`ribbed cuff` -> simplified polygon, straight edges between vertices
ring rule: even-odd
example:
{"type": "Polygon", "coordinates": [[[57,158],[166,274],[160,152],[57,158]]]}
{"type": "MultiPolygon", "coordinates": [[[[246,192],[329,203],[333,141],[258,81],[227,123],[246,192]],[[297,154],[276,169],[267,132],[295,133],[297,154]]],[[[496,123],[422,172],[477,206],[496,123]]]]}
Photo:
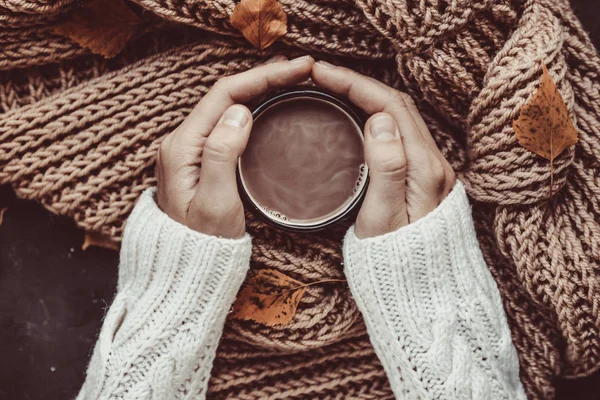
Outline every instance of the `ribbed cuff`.
{"type": "Polygon", "coordinates": [[[347,233],[344,244],[345,270],[351,288],[355,289],[355,296],[376,296],[376,298],[403,299],[406,312],[415,311],[414,305],[419,304],[419,312],[428,311],[436,314],[441,312],[440,307],[464,306],[464,300],[486,298],[502,311],[500,296],[496,285],[490,274],[482,255],[475,231],[469,202],[463,184],[458,180],[455,187],[437,208],[421,219],[394,232],[372,238],[360,239],[356,237],[353,226],[347,233]]]}
{"type": "Polygon", "coordinates": [[[106,316],[88,371],[88,376],[79,398],[115,398],[127,392],[127,398],[146,398],[150,392],[153,398],[173,398],[184,391],[197,394],[200,399],[205,397],[211,368],[225,319],[248,270],[251,251],[251,238],[247,235],[242,239],[230,240],[202,234],[174,221],[161,211],[154,200],[154,190],[150,189],[143,193],[127,222],[122,246],[118,292],[106,316]]]}
{"type": "MultiPolygon", "coordinates": [[[[155,189],[149,189],[142,194],[127,222],[121,253],[119,284],[119,292],[126,293],[131,305],[135,306],[137,316],[151,318],[156,323],[178,324],[184,321],[197,311],[214,310],[216,316],[226,314],[247,274],[251,252],[251,238],[247,233],[242,239],[226,239],[199,233],[169,218],[157,205],[154,199],[155,189]]],[[[136,321],[141,325],[150,321],[136,321]]]]}
{"type": "MultiPolygon", "coordinates": [[[[425,278],[431,283],[442,276],[453,272],[461,275],[467,271],[462,270],[475,264],[477,267],[472,272],[476,274],[481,265],[485,266],[475,231],[469,202],[463,184],[458,180],[454,188],[438,207],[424,217],[393,232],[372,238],[358,239],[354,232],[354,225],[348,230],[344,243],[344,251],[350,261],[346,263],[346,274],[353,278],[364,280],[365,274],[386,279],[389,269],[407,269],[410,265],[410,270],[404,271],[403,280],[420,281],[425,278]],[[448,268],[461,268],[453,271],[448,268]]],[[[483,268],[483,272],[488,273],[487,268],[483,268]]]]}

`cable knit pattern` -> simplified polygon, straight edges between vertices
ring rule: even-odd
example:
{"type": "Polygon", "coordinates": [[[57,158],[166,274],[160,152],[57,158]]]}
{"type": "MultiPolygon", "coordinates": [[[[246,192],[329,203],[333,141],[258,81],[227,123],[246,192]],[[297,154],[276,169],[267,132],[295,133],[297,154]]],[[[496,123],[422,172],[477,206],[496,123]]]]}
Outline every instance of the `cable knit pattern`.
{"type": "Polygon", "coordinates": [[[172,220],[158,208],[154,200],[154,190],[150,189],[143,193],[126,225],[119,269],[118,293],[106,316],[88,371],[87,379],[77,399],[160,399],[205,398],[211,369],[227,313],[247,273],[251,250],[251,240],[249,235],[237,240],[217,238],[196,232],[172,220]]]}
{"type": "Polygon", "coordinates": [[[350,287],[359,308],[363,313],[371,341],[386,371],[396,399],[526,399],[519,377],[519,364],[497,286],[485,263],[476,237],[470,206],[462,183],[458,182],[453,190],[437,209],[420,220],[389,234],[373,238],[357,239],[353,227],[349,230],[344,243],[345,270],[350,287]]]}
{"type": "MultiPolygon", "coordinates": [[[[351,227],[343,244],[348,282],[359,307],[364,314],[370,338],[390,380],[393,391],[397,399],[526,399],[519,378],[519,367],[497,287],[484,262],[476,237],[469,205],[463,186],[460,182],[437,209],[421,220],[390,234],[370,239],[358,240],[351,227]]],[[[126,225],[119,271],[118,293],[106,316],[88,371],[87,379],[77,399],[203,399],[207,397],[210,374],[226,316],[248,270],[251,248],[250,236],[235,240],[212,237],[194,231],[172,220],[158,208],[154,200],[154,188],[143,193],[126,225]]],[[[364,350],[353,349],[354,357],[364,357],[364,350]]],[[[336,350],[332,351],[327,359],[335,359],[336,350]]]]}

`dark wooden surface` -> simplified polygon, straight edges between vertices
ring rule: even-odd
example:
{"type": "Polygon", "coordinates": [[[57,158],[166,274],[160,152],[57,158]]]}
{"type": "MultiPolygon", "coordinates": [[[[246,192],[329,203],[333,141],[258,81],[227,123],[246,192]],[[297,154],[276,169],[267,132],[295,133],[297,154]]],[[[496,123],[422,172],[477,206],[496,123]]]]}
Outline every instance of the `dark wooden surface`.
{"type": "MultiPolygon", "coordinates": [[[[111,301],[115,291],[118,257],[116,252],[94,248],[82,252],[83,233],[69,219],[53,216],[38,205],[31,202],[16,200],[11,190],[0,186],[0,207],[9,207],[0,230],[0,399],[8,399],[69,399],[75,396],[84,378],[84,373],[105,309],[111,301]]],[[[561,382],[559,386],[559,400],[600,400],[600,373],[587,378],[561,382]]],[[[573,5],[598,47],[600,43],[600,0],[575,0],[573,5]]]]}

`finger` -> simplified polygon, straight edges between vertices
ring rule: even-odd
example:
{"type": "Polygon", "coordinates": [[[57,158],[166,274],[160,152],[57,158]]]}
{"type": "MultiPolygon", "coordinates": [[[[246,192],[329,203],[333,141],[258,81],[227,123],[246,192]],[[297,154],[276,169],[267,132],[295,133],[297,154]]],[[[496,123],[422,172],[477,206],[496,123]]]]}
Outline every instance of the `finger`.
{"type": "Polygon", "coordinates": [[[175,140],[193,145],[203,138],[208,136],[225,110],[232,105],[238,103],[245,103],[273,89],[278,89],[297,84],[308,78],[314,61],[309,55],[289,61],[281,61],[259,66],[239,74],[220,79],[202,99],[178,129],[175,140]]]}
{"type": "Polygon", "coordinates": [[[288,61],[288,59],[286,56],[282,55],[277,55],[270,58],[266,61],[265,61],[263,65],[275,63],[277,62],[288,61]]]}
{"type": "Polygon", "coordinates": [[[200,170],[199,186],[221,186],[222,183],[236,185],[236,166],[238,158],[244,150],[248,140],[252,123],[252,118],[250,112],[245,106],[239,105],[234,105],[226,110],[221,119],[209,136],[204,147],[204,153],[200,170]]]}
{"type": "Polygon", "coordinates": [[[407,162],[404,148],[399,130],[393,118],[388,113],[379,113],[372,116],[367,122],[365,129],[365,158],[369,171],[369,186],[359,213],[356,224],[355,233],[360,238],[377,236],[394,231],[409,223],[406,202],[406,184],[407,162]]]}
{"type": "Polygon", "coordinates": [[[429,148],[440,160],[444,160],[444,157],[432,136],[430,131],[412,98],[408,94],[402,93],[409,112],[417,125],[422,136],[429,148]]]}
{"type": "MultiPolygon", "coordinates": [[[[336,67],[330,64],[319,61],[313,66],[312,77],[316,84],[339,95],[344,96],[366,112],[372,114],[379,112],[389,112],[400,126],[400,130],[403,134],[418,134],[432,152],[443,157],[431,135],[414,102],[407,94],[398,91],[372,78],[357,73],[349,69],[341,67],[336,67]]],[[[420,145],[420,141],[411,140],[412,135],[408,139],[407,145],[410,149],[413,142],[420,145]]]]}
{"type": "Polygon", "coordinates": [[[415,212],[421,214],[421,208],[429,210],[431,200],[437,205],[437,182],[433,181],[431,174],[437,174],[437,165],[441,164],[447,176],[446,182],[454,181],[454,174],[451,168],[439,150],[426,125],[409,96],[371,78],[364,76],[346,68],[333,66],[319,61],[313,66],[312,79],[319,86],[339,95],[344,96],[368,113],[386,112],[393,116],[398,126],[405,148],[409,171],[408,176],[413,184],[409,184],[409,189],[416,186],[419,190],[426,189],[432,191],[428,194],[433,197],[423,199],[424,203],[409,204],[409,208],[413,206],[420,209],[415,212]],[[432,155],[435,159],[431,161],[432,155]]]}
{"type": "Polygon", "coordinates": [[[403,94],[409,111],[417,125],[418,126],[423,138],[427,144],[431,153],[438,160],[432,160],[431,163],[436,165],[432,167],[433,174],[440,174],[439,168],[442,170],[441,174],[443,177],[442,182],[436,182],[436,187],[443,186],[440,202],[453,189],[456,179],[454,171],[451,166],[442,153],[432,136],[422,116],[418,110],[414,102],[410,96],[403,94]]]}
{"type": "MultiPolygon", "coordinates": [[[[246,104],[252,108],[261,104],[271,95],[267,92],[259,95],[254,98],[249,102],[246,104]]],[[[277,55],[258,65],[253,68],[255,68],[259,67],[263,65],[276,63],[288,61],[287,57],[283,55],[277,55]]]]}
{"type": "Polygon", "coordinates": [[[337,66],[321,61],[314,63],[311,75],[313,81],[317,85],[340,96],[346,97],[356,105],[364,110],[367,114],[373,114],[384,111],[391,101],[396,101],[394,94],[395,90],[380,82],[372,78],[357,73],[347,68],[337,66]]]}
{"type": "Polygon", "coordinates": [[[422,147],[426,145],[417,123],[413,118],[402,93],[395,90],[380,82],[343,67],[336,67],[320,62],[315,63],[312,72],[312,79],[319,86],[338,95],[345,97],[369,114],[374,114],[380,112],[386,112],[394,118],[402,135],[409,163],[411,155],[417,154],[423,151],[422,147]]]}
{"type": "Polygon", "coordinates": [[[246,147],[252,124],[251,112],[244,105],[233,105],[227,109],[207,139],[205,146],[198,184],[188,214],[191,224],[194,224],[193,218],[207,218],[207,216],[214,220],[227,216],[240,202],[237,186],[236,173],[237,160],[246,147]]]}
{"type": "Polygon", "coordinates": [[[405,132],[407,126],[419,133],[429,148],[440,160],[444,159],[427,126],[411,97],[390,87],[375,79],[357,73],[349,69],[333,65],[319,60],[313,67],[312,80],[318,85],[339,95],[345,96],[358,106],[370,114],[385,111],[395,117],[398,123],[407,122],[400,128],[401,132],[405,132]]]}

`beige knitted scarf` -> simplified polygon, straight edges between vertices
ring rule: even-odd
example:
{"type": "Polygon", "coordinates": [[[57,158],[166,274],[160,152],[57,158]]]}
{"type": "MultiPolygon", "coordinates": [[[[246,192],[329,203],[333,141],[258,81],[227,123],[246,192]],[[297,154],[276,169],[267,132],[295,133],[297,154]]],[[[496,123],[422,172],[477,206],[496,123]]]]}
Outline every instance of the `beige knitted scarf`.
{"type": "MultiPolygon", "coordinates": [[[[67,15],[79,3],[74,0],[4,0],[0,2],[0,183],[10,183],[22,198],[35,199],[53,212],[74,218],[81,227],[119,239],[126,219],[141,191],[154,184],[153,171],[156,150],[163,136],[172,131],[219,77],[245,70],[278,52],[292,56],[307,53],[366,73],[409,93],[416,100],[438,144],[467,187],[472,203],[482,248],[501,293],[520,360],[522,380],[531,399],[552,399],[557,378],[590,375],[600,363],[600,58],[565,0],[280,0],[289,18],[289,31],[273,49],[258,53],[227,22],[235,4],[232,0],[135,0],[140,6],[159,16],[117,58],[107,61],[50,32],[51,25],[67,15]],[[517,145],[511,123],[540,80],[542,60],[557,83],[580,134],[579,144],[555,161],[556,190],[548,200],[549,167],[546,161],[517,145]]],[[[252,323],[228,321],[210,382],[210,399],[393,399],[385,374],[368,340],[361,318],[345,284],[309,287],[291,324],[272,328],[252,323]]],[[[252,268],[275,268],[304,281],[343,277],[340,244],[344,226],[314,235],[287,234],[267,227],[249,214],[249,231],[254,237],[252,268]]]]}

